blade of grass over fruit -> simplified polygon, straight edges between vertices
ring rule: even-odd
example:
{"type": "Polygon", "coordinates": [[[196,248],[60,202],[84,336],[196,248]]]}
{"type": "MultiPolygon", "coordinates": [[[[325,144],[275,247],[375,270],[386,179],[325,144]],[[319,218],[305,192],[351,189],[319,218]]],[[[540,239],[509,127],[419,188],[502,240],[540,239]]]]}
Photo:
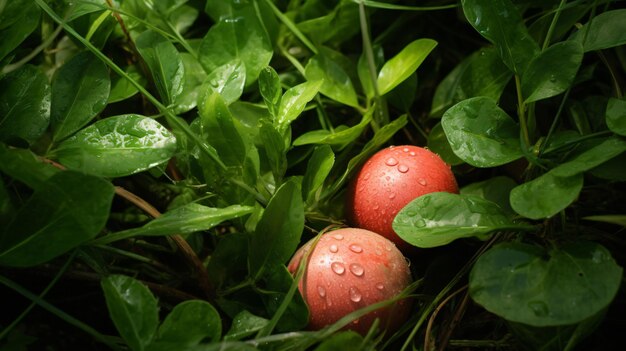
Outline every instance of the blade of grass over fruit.
{"type": "Polygon", "coordinates": [[[392,4],[383,2],[367,0],[350,0],[353,2],[364,5],[367,7],[375,8],[392,10],[409,11],[433,11],[451,9],[456,8],[460,5],[456,4],[433,6],[409,6],[392,4]]]}
{"type": "Polygon", "coordinates": [[[51,313],[67,323],[85,332],[98,341],[106,345],[113,350],[122,351],[122,348],[117,345],[111,338],[100,333],[90,326],[75,318],[34,294],[25,288],[3,276],[0,276],[0,284],[4,285],[37,304],[37,305],[51,313]]]}
{"type": "Polygon", "coordinates": [[[44,10],[48,15],[52,19],[59,24],[69,33],[114,71],[119,75],[125,78],[133,85],[155,106],[165,115],[169,123],[185,133],[189,138],[197,144],[201,151],[216,162],[221,168],[226,169],[226,167],[220,159],[216,151],[191,130],[187,124],[178,118],[175,114],[152,95],[140,84],[131,77],[103,53],[92,44],[75,31],[70,25],[61,18],[42,0],[34,0],[40,8],[44,10]]]}

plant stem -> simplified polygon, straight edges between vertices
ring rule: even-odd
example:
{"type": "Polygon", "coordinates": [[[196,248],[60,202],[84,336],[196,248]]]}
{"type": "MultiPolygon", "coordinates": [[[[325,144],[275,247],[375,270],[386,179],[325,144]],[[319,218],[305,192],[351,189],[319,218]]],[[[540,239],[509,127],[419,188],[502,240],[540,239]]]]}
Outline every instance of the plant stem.
{"type": "Polygon", "coordinates": [[[271,8],[274,13],[283,24],[313,53],[317,55],[318,51],[314,44],[307,38],[287,16],[280,11],[272,1],[268,0],[264,0],[267,5],[271,8]]]}
{"type": "Polygon", "coordinates": [[[546,49],[549,45],[552,36],[562,10],[566,3],[566,0],[561,0],[561,1],[555,13],[550,25],[542,46],[542,51],[546,49]]]}
{"type": "Polygon", "coordinates": [[[526,150],[531,145],[525,111],[526,107],[522,94],[521,87],[521,81],[520,76],[516,74],[515,77],[515,81],[517,93],[518,105],[518,114],[520,125],[521,132],[522,136],[522,141],[526,150]]]}
{"type": "Polygon", "coordinates": [[[21,67],[25,64],[31,60],[36,56],[43,50],[49,46],[61,32],[63,28],[62,26],[58,26],[51,35],[47,38],[38,46],[27,55],[20,60],[12,64],[5,66],[2,70],[2,74],[6,74],[11,72],[21,67]]]}
{"type": "Polygon", "coordinates": [[[17,292],[32,301],[36,304],[55,315],[66,322],[82,330],[90,335],[95,339],[111,348],[111,349],[120,351],[123,349],[109,339],[111,338],[100,333],[90,326],[75,318],[39,297],[20,285],[3,276],[0,276],[0,283],[17,292]]]}

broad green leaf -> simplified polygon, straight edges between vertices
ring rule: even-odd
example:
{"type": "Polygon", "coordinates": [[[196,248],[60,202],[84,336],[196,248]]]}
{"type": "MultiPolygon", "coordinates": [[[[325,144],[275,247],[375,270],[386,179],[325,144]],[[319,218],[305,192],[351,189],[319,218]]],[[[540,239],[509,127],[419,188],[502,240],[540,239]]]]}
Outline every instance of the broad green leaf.
{"type": "Polygon", "coordinates": [[[304,227],[304,211],[301,191],[296,181],[292,179],[283,184],[272,197],[265,210],[250,240],[250,247],[254,249],[249,252],[248,263],[251,276],[258,279],[262,273],[269,270],[277,265],[283,265],[291,257],[300,241],[301,234],[304,227]]]}
{"type": "Polygon", "coordinates": [[[452,165],[458,165],[463,163],[464,161],[457,156],[453,151],[448,140],[441,124],[442,123],[437,123],[431,130],[428,136],[427,147],[432,151],[439,155],[447,164],[452,165]]]}
{"type": "Polygon", "coordinates": [[[140,351],[145,350],[155,337],[159,321],[157,300],[146,286],[134,278],[122,275],[112,275],[101,280],[101,286],[103,290],[110,317],[119,333],[133,351],[140,351]]]}
{"type": "Polygon", "coordinates": [[[305,327],[309,320],[309,312],[301,294],[297,293],[297,286],[298,282],[294,282],[294,278],[284,265],[275,265],[270,270],[265,272],[264,281],[267,287],[262,296],[268,315],[271,315],[273,320],[278,317],[276,328],[280,331],[286,331],[299,330],[305,327]],[[287,298],[289,300],[285,309],[280,309],[287,298]],[[289,295],[289,289],[294,288],[293,295],[289,295]]]}
{"type": "Polygon", "coordinates": [[[517,124],[506,112],[499,108],[493,100],[485,97],[475,97],[458,103],[444,113],[441,123],[453,151],[459,158],[476,167],[492,167],[504,164],[522,157],[522,153],[519,143],[519,128],[517,124]]]}
{"type": "Polygon", "coordinates": [[[220,315],[217,311],[210,303],[200,300],[189,300],[178,304],[173,309],[165,318],[158,330],[155,343],[160,344],[168,344],[174,348],[198,345],[204,340],[215,342],[221,339],[222,324],[220,315]]]}
{"type": "Polygon", "coordinates": [[[233,322],[229,330],[224,337],[224,340],[240,340],[249,336],[257,332],[267,325],[268,321],[267,319],[257,316],[253,314],[246,310],[239,313],[233,318],[233,322]]]}
{"type": "Polygon", "coordinates": [[[417,94],[418,80],[417,74],[414,73],[393,89],[385,96],[390,105],[397,108],[403,112],[409,112],[410,109],[415,100],[417,94]]]}
{"type": "Polygon", "coordinates": [[[349,75],[338,62],[335,61],[328,50],[321,50],[318,54],[312,57],[307,64],[305,68],[305,76],[308,81],[324,81],[319,90],[321,93],[334,100],[347,105],[355,107],[359,106],[355,89],[349,75]]]}
{"type": "Polygon", "coordinates": [[[559,177],[549,172],[531,181],[522,184],[513,189],[510,194],[510,203],[512,208],[520,215],[533,219],[538,219],[551,217],[567,207],[577,198],[583,185],[583,178],[582,173],[567,177],[559,177]]]}
{"type": "Polygon", "coordinates": [[[336,146],[341,150],[357,139],[369,125],[372,119],[373,110],[371,110],[363,116],[361,121],[356,125],[351,127],[341,126],[336,127],[334,131],[322,130],[316,130],[305,133],[298,137],[293,143],[294,146],[298,146],[310,144],[323,144],[336,146]]]}
{"type": "Polygon", "coordinates": [[[276,71],[271,66],[267,66],[260,72],[259,81],[259,90],[270,113],[272,117],[276,118],[278,114],[282,91],[280,79],[276,71]]]}
{"type": "Polygon", "coordinates": [[[206,81],[207,76],[198,60],[188,53],[181,53],[180,56],[183,63],[184,71],[184,76],[182,92],[177,96],[174,102],[175,107],[174,112],[180,114],[188,112],[197,106],[199,97],[202,91],[205,87],[203,83],[206,81]]]}
{"type": "Polygon", "coordinates": [[[454,104],[463,100],[478,96],[484,96],[492,99],[498,101],[505,87],[513,75],[509,69],[503,62],[495,48],[490,47],[488,48],[482,48],[469,56],[456,66],[438,85],[434,95],[430,115],[434,117],[440,116],[443,112],[454,104]]]}
{"type": "Polygon", "coordinates": [[[107,66],[89,52],[85,51],[76,55],[62,66],[55,74],[52,84],[51,123],[54,141],[60,141],[73,134],[84,126],[103,110],[107,103],[110,91],[110,80],[107,66]]]}
{"type": "Polygon", "coordinates": [[[2,177],[0,177],[0,223],[8,223],[15,216],[16,210],[13,203],[12,199],[6,188],[5,183],[2,177]]]}
{"type": "Polygon", "coordinates": [[[353,348],[356,345],[361,345],[363,342],[363,336],[353,331],[346,331],[333,334],[318,345],[315,349],[315,351],[324,351],[345,350],[353,348]]]}
{"type": "Polygon", "coordinates": [[[280,183],[287,169],[287,162],[285,146],[285,142],[282,136],[271,123],[262,123],[260,127],[259,134],[268,162],[274,176],[275,182],[280,183]]]}
{"type": "Polygon", "coordinates": [[[134,228],[110,234],[95,240],[97,242],[111,242],[128,238],[140,236],[162,236],[178,234],[189,234],[195,232],[208,230],[216,226],[225,221],[241,217],[251,213],[254,209],[248,206],[234,205],[223,208],[208,207],[194,203],[192,203],[166,212],[162,215],[139,228],[134,228]]]}
{"type": "Polygon", "coordinates": [[[241,61],[237,59],[217,68],[207,77],[206,83],[211,90],[219,93],[222,97],[226,105],[229,105],[240,98],[244,90],[246,74],[245,73],[245,67],[241,61]]]}
{"type": "Polygon", "coordinates": [[[591,216],[583,217],[585,220],[601,222],[615,224],[625,227],[626,227],[626,215],[597,215],[595,216],[591,216]]]}
{"type": "Polygon", "coordinates": [[[104,226],[108,217],[114,193],[114,189],[111,183],[100,178],[66,170],[53,175],[35,188],[35,192],[26,202],[11,222],[4,225],[0,235],[0,265],[21,267],[37,265],[48,261],[95,237],[104,226]]]}
{"type": "Polygon", "coordinates": [[[626,137],[626,100],[619,100],[614,98],[610,98],[607,105],[605,117],[608,128],[615,133],[626,137]]]}
{"type": "Polygon", "coordinates": [[[604,12],[594,17],[591,22],[586,24],[575,33],[570,39],[581,43],[585,52],[605,49],[626,44],[626,9],[620,9],[604,12]]]}
{"type": "Polygon", "coordinates": [[[151,30],[147,30],[139,35],[135,41],[137,49],[142,57],[149,69],[159,95],[166,106],[172,105],[183,91],[185,74],[184,70],[185,68],[180,54],[172,42],[160,34],[151,30]]]}
{"type": "Polygon", "coordinates": [[[521,90],[526,103],[533,102],[555,96],[564,92],[572,85],[582,61],[583,55],[582,47],[579,43],[572,41],[565,41],[552,45],[531,61],[521,80],[521,90]]]}
{"type": "MultiPolygon", "coordinates": [[[[112,103],[122,101],[127,99],[133,96],[138,93],[138,89],[133,85],[125,78],[115,75],[111,82],[111,87],[110,94],[108,98],[108,103],[112,103]]],[[[131,78],[144,87],[147,83],[145,77],[140,73],[136,65],[130,65],[124,70],[129,76],[131,78]]]]}
{"type": "Polygon", "coordinates": [[[589,173],[595,177],[608,180],[619,181],[626,181],[626,153],[623,153],[613,158],[590,170],[589,173]]]}
{"type": "Polygon", "coordinates": [[[243,138],[236,126],[236,121],[231,114],[224,100],[220,94],[211,90],[207,90],[205,95],[200,102],[199,108],[200,120],[203,135],[208,140],[209,144],[215,148],[218,153],[221,160],[228,166],[237,166],[241,167],[245,162],[247,149],[243,138]]]}
{"type": "Polygon", "coordinates": [[[470,195],[461,195],[443,192],[435,192],[418,197],[405,206],[396,216],[392,225],[395,232],[405,241],[417,247],[427,248],[445,245],[457,239],[472,237],[484,239],[491,233],[495,231],[512,230],[531,230],[531,226],[514,222],[498,205],[481,197],[470,195]]]}
{"type": "Polygon", "coordinates": [[[119,177],[143,171],[168,161],[174,154],[176,150],[176,140],[173,134],[155,120],[147,117],[136,115],[122,115],[107,118],[98,121],[61,143],[55,153],[62,164],[70,168],[106,177],[119,177]]]}
{"type": "Polygon", "coordinates": [[[572,159],[556,167],[550,171],[554,176],[563,177],[569,177],[589,170],[617,156],[626,151],[626,141],[617,137],[612,137],[606,139],[598,145],[578,155],[572,159]]]}
{"type": "Polygon", "coordinates": [[[237,4],[224,4],[229,12],[220,15],[218,23],[213,25],[203,39],[198,51],[199,59],[205,70],[209,74],[219,67],[236,60],[240,60],[245,65],[245,85],[250,86],[257,78],[261,70],[269,64],[273,54],[273,48],[266,30],[256,13],[254,5],[250,2],[243,3],[237,2],[237,4]]]}
{"type": "Polygon", "coordinates": [[[389,92],[413,74],[433,49],[437,46],[437,42],[431,39],[419,39],[410,43],[395,56],[385,63],[378,75],[377,83],[380,94],[383,95],[389,92]]]}
{"type": "Polygon", "coordinates": [[[28,149],[16,149],[10,148],[0,142],[0,171],[13,178],[25,184],[32,189],[38,189],[47,179],[61,171],[50,164],[43,162],[38,156],[28,149]]]}
{"type": "Polygon", "coordinates": [[[281,130],[285,130],[302,112],[305,108],[307,103],[313,99],[320,90],[323,82],[321,81],[308,81],[295,86],[294,86],[285,91],[280,101],[278,112],[278,124],[281,130]]]}
{"type": "Polygon", "coordinates": [[[524,243],[506,243],[498,244],[481,256],[473,267],[469,279],[469,289],[471,297],[489,311],[508,320],[534,326],[550,326],[569,325],[580,322],[599,313],[609,305],[615,296],[621,284],[623,269],[618,266],[608,250],[601,245],[591,242],[573,242],[562,247],[548,250],[524,243]]]}
{"type": "MultiPolygon", "coordinates": [[[[217,290],[219,291],[238,284],[248,276],[247,258],[248,256],[248,233],[230,233],[219,237],[215,250],[211,253],[211,257],[207,266],[207,272],[211,278],[211,282],[215,285],[217,290]]],[[[253,213],[251,217],[256,215],[253,213]]]]}
{"type": "Polygon", "coordinates": [[[8,55],[24,41],[37,27],[40,22],[40,8],[32,1],[26,1],[8,0],[7,5],[4,10],[0,15],[0,42],[0,60],[4,59],[8,55]]]}
{"type": "Polygon", "coordinates": [[[323,184],[330,173],[335,161],[335,155],[329,145],[323,145],[315,148],[308,162],[302,183],[302,191],[303,197],[308,203],[308,200],[313,198],[315,194],[323,184]]]}
{"type": "Polygon", "coordinates": [[[373,49],[373,63],[374,67],[372,68],[375,72],[370,72],[370,66],[368,62],[367,55],[366,53],[362,53],[358,60],[357,65],[357,74],[362,87],[368,99],[374,98],[375,93],[373,84],[377,81],[377,73],[384,63],[384,52],[380,46],[374,46],[373,49]]]}
{"type": "Polygon", "coordinates": [[[352,38],[355,34],[359,33],[359,26],[357,24],[359,20],[359,12],[358,7],[353,1],[336,1],[336,6],[331,10],[327,10],[323,12],[324,15],[297,23],[297,27],[305,34],[316,43],[340,43],[352,38]]]}
{"type": "Polygon", "coordinates": [[[35,141],[44,133],[48,126],[50,117],[50,86],[47,78],[41,70],[34,66],[24,65],[19,69],[6,75],[0,79],[0,141],[14,142],[31,144],[35,141]]]}
{"type": "Polygon", "coordinates": [[[509,198],[511,190],[517,186],[517,183],[511,178],[504,176],[496,176],[483,181],[474,183],[467,185],[460,189],[460,193],[463,195],[472,195],[479,196],[496,204],[502,209],[508,213],[513,213],[513,209],[511,208],[509,198]]]}
{"type": "Polygon", "coordinates": [[[470,24],[485,38],[494,44],[500,55],[503,61],[511,70],[517,74],[523,74],[531,60],[538,54],[539,48],[537,44],[529,34],[520,14],[517,7],[513,4],[511,0],[462,0],[463,11],[470,24]]]}

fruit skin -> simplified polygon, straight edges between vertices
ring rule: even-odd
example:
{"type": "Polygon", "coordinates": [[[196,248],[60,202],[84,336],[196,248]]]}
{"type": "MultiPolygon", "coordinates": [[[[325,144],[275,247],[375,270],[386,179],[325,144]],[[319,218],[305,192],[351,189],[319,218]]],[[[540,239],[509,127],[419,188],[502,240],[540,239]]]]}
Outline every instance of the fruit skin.
{"type": "Polygon", "coordinates": [[[442,192],[459,193],[457,182],[449,166],[436,154],[424,148],[410,145],[403,145],[386,148],[373,155],[363,166],[353,179],[348,189],[346,197],[346,215],[350,225],[376,232],[392,241],[404,252],[409,251],[412,247],[398,236],[392,228],[393,219],[401,209],[414,199],[427,193],[442,192]]]}
{"type": "MultiPolygon", "coordinates": [[[[309,330],[317,330],[335,322],[347,314],[374,303],[389,299],[397,295],[412,282],[408,262],[392,242],[373,232],[355,228],[343,228],[323,234],[308,259],[308,263],[302,279],[299,283],[299,289],[310,310],[309,330]]],[[[380,318],[380,327],[388,330],[388,335],[401,326],[409,316],[410,300],[401,300],[387,307],[372,312],[354,321],[345,328],[365,335],[376,318],[380,318]]],[[[297,274],[298,267],[304,255],[311,249],[314,238],[298,250],[290,261],[288,268],[293,275],[297,274]]]]}

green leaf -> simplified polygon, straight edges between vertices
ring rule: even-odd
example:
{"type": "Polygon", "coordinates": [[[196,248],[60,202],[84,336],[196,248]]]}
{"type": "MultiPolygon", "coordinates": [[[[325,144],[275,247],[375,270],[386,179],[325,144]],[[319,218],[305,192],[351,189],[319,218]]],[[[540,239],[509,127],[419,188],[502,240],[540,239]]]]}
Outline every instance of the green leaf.
{"type": "Polygon", "coordinates": [[[626,141],[616,137],[606,138],[602,143],[578,155],[572,159],[556,167],[550,171],[554,176],[563,177],[573,176],[591,169],[617,156],[626,151],[626,141]]]}
{"type": "Polygon", "coordinates": [[[121,115],[100,120],[69,138],[59,145],[56,153],[61,163],[69,168],[95,174],[106,177],[119,177],[143,171],[168,161],[174,154],[176,150],[176,140],[174,135],[152,118],[136,115],[121,115]]]}
{"type": "Polygon", "coordinates": [[[341,150],[357,139],[369,125],[372,119],[373,110],[371,110],[363,116],[361,121],[356,125],[351,127],[343,126],[343,125],[336,127],[334,131],[322,130],[315,130],[303,134],[293,141],[293,146],[299,146],[311,144],[323,144],[336,146],[341,150]]]}
{"type": "Polygon", "coordinates": [[[431,130],[428,137],[427,145],[429,149],[437,154],[448,164],[453,166],[458,165],[465,162],[457,156],[453,151],[447,138],[441,123],[437,123],[431,130]]]}
{"type": "Polygon", "coordinates": [[[189,300],[178,304],[173,309],[166,317],[158,330],[157,336],[155,340],[155,344],[168,344],[174,348],[199,345],[204,339],[215,343],[221,339],[222,324],[220,316],[217,310],[209,302],[198,300],[189,300]]]}
{"type": "Polygon", "coordinates": [[[285,142],[280,132],[276,130],[274,126],[269,123],[262,123],[259,132],[260,139],[263,145],[268,162],[274,176],[274,180],[278,183],[281,181],[287,169],[287,162],[285,146],[285,142]]]}
{"type": "Polygon", "coordinates": [[[126,230],[110,234],[95,240],[95,242],[102,243],[107,243],[128,238],[140,236],[162,236],[178,234],[186,234],[208,230],[216,226],[225,221],[241,217],[251,213],[254,209],[249,206],[234,205],[223,208],[218,208],[208,207],[194,203],[191,203],[184,206],[168,211],[141,227],[126,230]]]}
{"type": "Polygon", "coordinates": [[[323,184],[330,173],[335,161],[335,155],[333,152],[331,147],[327,145],[323,145],[315,148],[308,162],[302,185],[302,191],[303,197],[308,203],[308,200],[313,198],[315,194],[323,184]]]}
{"type": "Polygon", "coordinates": [[[437,42],[431,39],[419,39],[410,43],[395,56],[385,63],[378,75],[377,83],[380,94],[383,95],[389,92],[413,74],[433,49],[437,46],[437,42]]]}
{"type": "Polygon", "coordinates": [[[147,30],[139,35],[135,41],[136,47],[149,69],[159,94],[165,105],[168,106],[174,103],[176,99],[183,91],[185,73],[184,66],[181,56],[174,44],[160,34],[151,30],[147,30]]]}
{"type": "Polygon", "coordinates": [[[626,101],[613,98],[610,98],[606,110],[606,114],[605,116],[607,125],[610,130],[615,133],[626,137],[626,101]]]}
{"type": "Polygon", "coordinates": [[[591,22],[586,24],[571,36],[570,40],[578,41],[582,44],[585,52],[605,49],[626,44],[626,9],[621,9],[604,12],[594,17],[591,22]]]}
{"type": "Polygon", "coordinates": [[[608,250],[599,244],[588,242],[577,242],[547,251],[539,247],[522,243],[504,243],[495,246],[480,257],[470,273],[469,291],[473,299],[488,310],[508,320],[534,326],[551,326],[568,325],[580,322],[600,312],[610,304],[618,290],[622,279],[622,268],[618,266],[608,250]]]}
{"type": "Polygon", "coordinates": [[[249,336],[257,332],[267,325],[269,321],[266,319],[255,315],[246,310],[244,310],[239,313],[233,318],[233,322],[229,330],[224,337],[224,340],[240,340],[249,336]]]}
{"type": "Polygon", "coordinates": [[[76,55],[62,66],[56,73],[52,83],[51,122],[54,140],[59,141],[64,139],[76,132],[84,126],[103,110],[107,103],[110,91],[110,80],[107,66],[89,52],[85,51],[76,55]]]}
{"type": "Polygon", "coordinates": [[[409,112],[415,100],[417,94],[418,80],[417,74],[415,73],[411,75],[386,95],[386,99],[392,106],[397,108],[403,112],[409,112]]]}
{"type": "Polygon", "coordinates": [[[626,227],[626,215],[598,215],[594,216],[589,216],[583,217],[583,219],[592,221],[608,223],[615,224],[625,227],[626,227]]]}
{"type": "Polygon", "coordinates": [[[298,246],[304,225],[304,211],[301,191],[296,182],[292,179],[283,184],[276,192],[268,204],[250,240],[250,247],[255,248],[249,253],[248,262],[250,275],[258,279],[263,272],[273,266],[285,264],[298,246]]]}
{"type": "Polygon", "coordinates": [[[496,176],[483,181],[474,183],[467,185],[460,189],[460,193],[463,195],[475,195],[490,201],[500,206],[500,208],[508,213],[513,213],[513,209],[511,208],[509,199],[511,190],[517,186],[517,183],[511,178],[504,176],[496,176]]]}
{"type": "Polygon", "coordinates": [[[510,0],[462,0],[463,11],[470,24],[485,38],[495,45],[503,61],[511,70],[517,74],[523,74],[531,60],[538,54],[539,48],[537,44],[529,34],[527,29],[517,8],[510,0]]]}
{"type": "Polygon", "coordinates": [[[525,98],[526,103],[533,102],[555,96],[564,92],[572,85],[582,61],[583,55],[582,47],[579,43],[572,41],[567,41],[554,44],[545,50],[531,61],[527,69],[522,76],[521,85],[522,94],[525,98]]]}
{"type": "Polygon", "coordinates": [[[257,16],[255,8],[252,2],[237,2],[237,4],[228,3],[223,4],[226,12],[220,15],[218,22],[210,28],[200,45],[198,52],[200,62],[209,74],[222,65],[238,60],[244,63],[246,76],[245,85],[250,86],[257,78],[263,68],[267,67],[273,55],[273,48],[264,26],[257,16]]]}
{"type": "MultiPolygon", "coordinates": [[[[132,85],[128,79],[115,75],[111,82],[111,88],[110,93],[108,99],[108,103],[120,102],[129,98],[133,96],[138,93],[138,89],[133,85],[132,85]]],[[[130,65],[125,69],[125,73],[130,76],[133,80],[137,82],[142,86],[146,86],[147,81],[139,71],[136,65],[130,65]]]]}
{"type": "MultiPolygon", "coordinates": [[[[175,108],[175,113],[180,114],[188,112],[197,106],[199,97],[206,86],[204,84],[207,76],[198,60],[188,53],[181,53],[180,56],[183,63],[184,71],[184,75],[182,92],[177,96],[174,102],[175,108]]],[[[237,99],[240,95],[240,92],[237,96],[237,99]]],[[[230,99],[230,94],[224,94],[229,96],[230,99]]],[[[230,89],[226,91],[230,93],[230,89]]]]}
{"type": "Polygon", "coordinates": [[[208,76],[207,80],[209,87],[212,91],[218,92],[222,97],[226,105],[229,105],[240,98],[244,90],[246,74],[245,73],[245,67],[240,60],[237,59],[222,66],[218,67],[208,76]]]}
{"type": "Polygon", "coordinates": [[[270,113],[272,117],[276,118],[278,114],[282,91],[280,79],[276,71],[271,66],[267,66],[260,72],[259,81],[259,90],[270,113]]]}
{"type": "Polygon", "coordinates": [[[626,181],[626,153],[623,153],[613,158],[590,170],[589,173],[595,177],[608,180],[619,181],[626,181]]]}
{"type": "Polygon", "coordinates": [[[376,73],[380,69],[384,63],[384,52],[380,46],[374,46],[373,49],[374,70],[373,77],[370,71],[370,66],[368,62],[367,55],[365,52],[361,54],[358,60],[357,65],[357,74],[362,87],[368,99],[372,99],[375,95],[373,83],[377,80],[376,73]]]}
{"type": "Polygon", "coordinates": [[[203,134],[208,141],[210,145],[214,147],[218,153],[221,160],[228,166],[237,166],[241,167],[244,163],[246,158],[247,148],[241,134],[235,124],[236,121],[231,114],[224,100],[220,94],[211,90],[207,90],[206,95],[200,102],[199,108],[200,120],[203,134]]]}
{"type": "Polygon", "coordinates": [[[212,254],[207,266],[207,270],[212,282],[219,291],[240,284],[248,275],[247,259],[248,255],[248,233],[230,233],[227,235],[220,236],[215,249],[212,254]]]}
{"type": "Polygon", "coordinates": [[[538,219],[551,217],[567,207],[578,197],[583,185],[583,175],[579,174],[567,177],[559,177],[549,172],[531,181],[522,184],[513,189],[510,194],[510,203],[512,208],[521,215],[533,219],[538,219]]]}
{"type": "Polygon", "coordinates": [[[7,2],[5,9],[0,15],[0,39],[0,61],[9,55],[15,49],[36,29],[40,22],[41,12],[38,6],[33,1],[20,1],[12,0],[7,2]]]}
{"type": "Polygon", "coordinates": [[[10,223],[6,224],[0,233],[0,265],[23,267],[37,265],[48,261],[95,237],[104,226],[108,217],[114,193],[114,187],[109,182],[99,178],[70,171],[55,173],[37,187],[33,195],[29,198],[10,223]]]}
{"type": "Polygon", "coordinates": [[[339,332],[332,335],[328,338],[323,341],[320,345],[315,348],[315,351],[327,351],[342,350],[351,349],[355,347],[355,345],[362,345],[363,341],[363,336],[353,331],[345,331],[343,332],[339,332]]]}
{"type": "Polygon", "coordinates": [[[267,288],[263,293],[263,298],[267,314],[273,316],[269,323],[276,322],[276,328],[280,331],[286,331],[299,330],[305,327],[309,320],[309,312],[301,294],[297,293],[297,285],[298,283],[284,265],[275,265],[270,270],[265,272],[264,279],[267,288]]]}
{"type": "Polygon", "coordinates": [[[140,351],[145,350],[155,337],[159,321],[157,301],[148,288],[136,279],[122,275],[111,275],[101,280],[101,286],[103,290],[110,317],[119,333],[133,351],[140,351]]]}
{"type": "Polygon", "coordinates": [[[454,104],[463,100],[478,96],[484,96],[492,99],[498,101],[505,87],[508,83],[513,75],[509,69],[503,62],[495,48],[491,47],[480,49],[469,56],[456,66],[438,85],[434,95],[430,114],[432,117],[439,116],[454,104]]]}
{"type": "Polygon", "coordinates": [[[23,140],[30,144],[37,140],[47,129],[50,117],[50,86],[47,78],[41,70],[32,65],[24,65],[19,69],[6,75],[0,79],[0,141],[14,142],[23,140]]]}
{"type": "Polygon", "coordinates": [[[277,122],[281,130],[286,130],[287,126],[291,124],[302,112],[305,108],[307,103],[313,99],[321,88],[323,81],[308,81],[289,88],[283,95],[279,105],[277,122]]]}
{"type": "Polygon", "coordinates": [[[522,154],[519,143],[519,127],[507,113],[498,107],[494,101],[485,97],[475,97],[458,103],[444,113],[441,123],[454,153],[464,161],[476,167],[492,167],[504,164],[520,158],[522,154]]]}
{"type": "Polygon", "coordinates": [[[328,42],[335,43],[340,43],[350,39],[359,32],[359,26],[357,24],[359,20],[359,15],[358,6],[352,1],[337,1],[335,7],[331,10],[324,11],[322,16],[306,20],[298,23],[297,27],[316,43],[324,43],[328,42]]]}
{"type": "Polygon", "coordinates": [[[497,204],[477,196],[452,194],[444,192],[435,192],[418,197],[405,206],[396,216],[392,225],[395,232],[405,241],[415,246],[426,248],[441,246],[460,238],[477,237],[484,240],[491,232],[505,230],[531,230],[531,226],[514,222],[509,217],[497,204]]]}
{"type": "Polygon", "coordinates": [[[310,81],[324,81],[319,89],[321,93],[334,100],[347,105],[355,107],[359,106],[355,89],[349,75],[340,64],[333,59],[333,54],[327,49],[322,48],[319,53],[310,59],[305,68],[305,77],[310,81]]]}
{"type": "Polygon", "coordinates": [[[0,171],[17,180],[25,184],[32,189],[37,189],[48,179],[61,171],[50,164],[44,162],[36,155],[32,151],[25,149],[19,149],[9,148],[0,142],[0,171]]]}

